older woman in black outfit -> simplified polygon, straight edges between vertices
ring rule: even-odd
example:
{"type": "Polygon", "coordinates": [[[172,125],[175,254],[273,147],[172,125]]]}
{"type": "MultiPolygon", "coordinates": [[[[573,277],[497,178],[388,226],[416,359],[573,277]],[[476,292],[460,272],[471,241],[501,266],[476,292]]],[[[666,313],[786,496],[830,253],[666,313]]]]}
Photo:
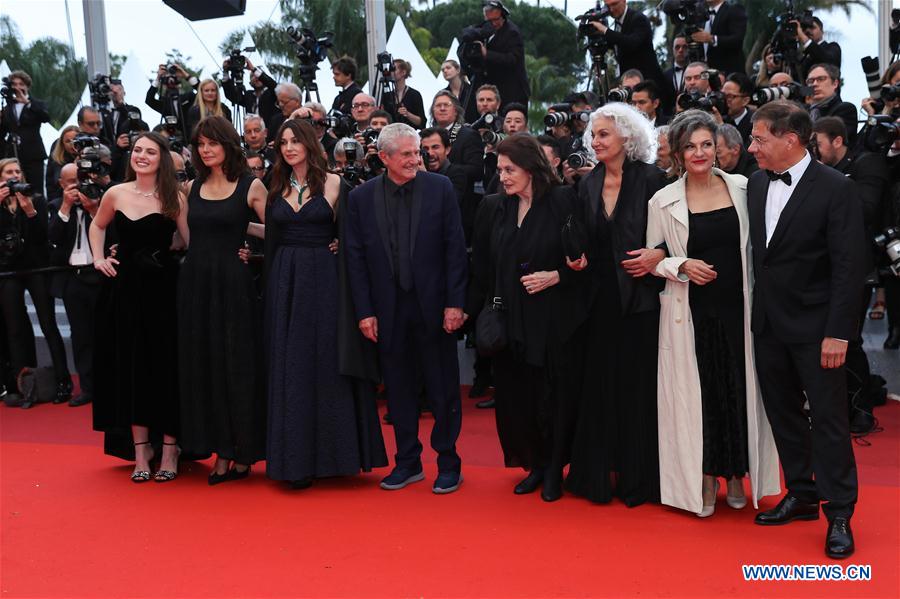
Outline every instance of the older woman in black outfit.
{"type": "Polygon", "coordinates": [[[660,281],[648,275],[664,256],[663,249],[645,249],[648,201],[665,183],[665,173],[655,166],[657,135],[645,117],[633,107],[620,103],[611,103],[593,112],[584,145],[593,149],[598,165],[579,183],[578,211],[592,238],[587,258],[571,265],[575,269],[589,268],[592,284],[591,305],[585,331],[587,335],[582,398],[566,488],[597,503],[608,503],[615,494],[629,506],[659,499],[656,390],[657,347],[660,281]]]}
{"type": "Polygon", "coordinates": [[[498,145],[498,170],[503,192],[485,198],[477,214],[473,242],[474,289],[486,292],[481,297],[501,297],[506,309],[507,347],[494,357],[496,422],[506,466],[525,468],[530,474],[515,487],[515,494],[533,493],[543,482],[542,499],[553,501],[562,496],[562,469],[567,462],[572,429],[571,406],[567,405],[572,377],[569,369],[579,352],[573,348],[573,336],[580,323],[579,280],[583,276],[567,267],[561,232],[565,221],[573,212],[575,196],[571,188],[559,186],[559,181],[537,140],[530,136],[511,136],[498,145]]]}

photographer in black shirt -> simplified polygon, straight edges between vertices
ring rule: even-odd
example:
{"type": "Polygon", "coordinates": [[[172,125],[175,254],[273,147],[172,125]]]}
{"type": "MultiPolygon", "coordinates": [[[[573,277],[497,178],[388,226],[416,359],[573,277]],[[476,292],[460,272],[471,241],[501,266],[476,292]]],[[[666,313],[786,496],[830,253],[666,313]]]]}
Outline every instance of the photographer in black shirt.
{"type": "Polygon", "coordinates": [[[2,157],[17,157],[26,180],[31,181],[37,193],[43,193],[44,169],[44,160],[48,157],[40,133],[41,124],[50,121],[50,116],[45,102],[31,97],[29,93],[32,81],[31,77],[23,71],[13,71],[8,75],[9,85],[3,85],[5,106],[0,114],[0,140],[5,146],[2,157]]]}
{"type": "Polygon", "coordinates": [[[226,59],[223,64],[222,86],[225,97],[234,105],[239,105],[243,107],[246,114],[258,114],[266,122],[278,111],[275,90],[277,82],[260,68],[254,66],[250,60],[245,57],[245,67],[250,73],[250,89],[245,89],[242,83],[238,84],[232,77],[230,67],[230,59],[226,59]]]}
{"type": "Polygon", "coordinates": [[[184,140],[190,139],[190,132],[187,128],[187,122],[188,112],[195,102],[199,80],[195,77],[188,74],[181,65],[173,63],[166,65],[160,64],[156,79],[148,89],[145,99],[146,105],[158,112],[162,117],[173,116],[177,118],[177,128],[182,135],[184,140]],[[187,81],[191,87],[190,91],[182,93],[180,87],[183,80],[187,81]]]}

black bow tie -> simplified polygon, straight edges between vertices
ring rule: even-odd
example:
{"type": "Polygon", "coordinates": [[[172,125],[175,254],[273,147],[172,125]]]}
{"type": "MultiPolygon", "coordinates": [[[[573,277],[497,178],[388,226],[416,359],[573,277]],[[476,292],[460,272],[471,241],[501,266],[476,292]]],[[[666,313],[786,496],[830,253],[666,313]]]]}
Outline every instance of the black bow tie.
{"type": "Polygon", "coordinates": [[[709,16],[714,18],[716,16],[717,12],[717,11],[713,9],[709,9],[708,12],[709,16]]]}
{"type": "Polygon", "coordinates": [[[770,181],[782,180],[788,187],[792,186],[792,179],[790,173],[786,171],[784,173],[778,174],[770,170],[765,171],[770,181]]]}
{"type": "Polygon", "coordinates": [[[684,70],[684,67],[681,67],[677,65],[674,65],[673,67],[675,72],[684,70]]]}

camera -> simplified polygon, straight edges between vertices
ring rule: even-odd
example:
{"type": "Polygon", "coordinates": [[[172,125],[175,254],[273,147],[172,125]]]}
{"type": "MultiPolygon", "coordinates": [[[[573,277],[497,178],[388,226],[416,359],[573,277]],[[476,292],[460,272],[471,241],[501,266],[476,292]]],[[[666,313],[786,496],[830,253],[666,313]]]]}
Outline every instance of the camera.
{"type": "Polygon", "coordinates": [[[107,110],[112,101],[111,92],[111,84],[116,83],[120,83],[120,80],[110,78],[109,76],[97,73],[94,78],[88,81],[88,86],[92,104],[99,110],[107,110]]]}
{"type": "Polygon", "coordinates": [[[495,146],[501,142],[502,140],[506,138],[505,134],[492,130],[487,130],[482,133],[481,137],[484,144],[489,145],[495,146]]]}
{"type": "Polygon", "coordinates": [[[593,9],[587,11],[581,15],[574,17],[579,24],[577,30],[577,36],[591,39],[602,38],[602,35],[590,23],[598,22],[606,25],[606,20],[610,15],[608,8],[601,2],[597,2],[597,6],[593,9]]]}
{"type": "Polygon", "coordinates": [[[814,24],[812,12],[808,10],[804,11],[798,15],[794,9],[794,4],[792,0],[786,0],[784,12],[775,16],[776,28],[770,43],[770,48],[776,62],[788,67],[795,66],[800,60],[800,52],[795,21],[800,23],[800,28],[806,30],[812,28],[814,24]]]}
{"type": "Polygon", "coordinates": [[[561,126],[570,123],[570,127],[576,121],[584,122],[586,123],[590,121],[590,111],[572,111],[572,105],[568,103],[552,104],[548,109],[554,111],[547,113],[544,117],[544,125],[549,128],[561,126]]]}
{"type": "Polygon", "coordinates": [[[179,153],[184,149],[185,145],[178,119],[176,116],[170,115],[164,116],[163,123],[164,129],[168,137],[170,148],[173,151],[179,153]]]}
{"type": "Polygon", "coordinates": [[[97,137],[79,133],[73,140],[73,144],[78,151],[78,155],[75,160],[79,185],[79,191],[88,198],[97,199],[103,194],[99,185],[94,181],[94,177],[109,175],[109,166],[101,161],[100,152],[100,143],[97,137]]]}
{"type": "Polygon", "coordinates": [[[882,100],[887,101],[895,101],[900,99],[900,84],[894,84],[896,85],[883,86],[880,91],[880,96],[882,100]]]}
{"type": "Polygon", "coordinates": [[[314,83],[315,73],[318,69],[318,64],[327,58],[327,50],[333,47],[333,40],[334,34],[327,31],[319,38],[312,29],[289,26],[284,31],[294,46],[295,54],[300,63],[299,78],[309,86],[314,83]]]}
{"type": "Polygon", "coordinates": [[[759,105],[780,99],[787,99],[800,100],[812,94],[813,90],[809,87],[792,82],[781,86],[759,88],[753,92],[751,97],[754,104],[759,105]]]}
{"type": "Polygon", "coordinates": [[[607,96],[607,102],[615,102],[628,103],[631,101],[633,92],[632,88],[627,86],[624,86],[610,90],[607,96]]]}
{"type": "Polygon", "coordinates": [[[889,263],[888,269],[896,276],[900,276],[900,227],[889,227],[874,238],[875,245],[886,253],[889,263]]]}
{"type": "Polygon", "coordinates": [[[483,59],[481,52],[480,44],[486,44],[488,40],[494,33],[494,29],[490,22],[484,21],[482,24],[469,26],[463,29],[459,37],[459,54],[462,69],[467,75],[472,75],[481,68],[483,59]]]}
{"type": "Polygon", "coordinates": [[[9,189],[11,194],[17,193],[26,196],[31,196],[33,193],[33,189],[31,185],[27,183],[21,182],[17,179],[13,178],[2,184],[9,189]]]}
{"type": "Polygon", "coordinates": [[[582,148],[568,156],[566,160],[567,164],[570,168],[577,170],[594,163],[587,149],[582,148]]]}
{"type": "MultiPolygon", "coordinates": [[[[236,48],[230,50],[225,62],[224,66],[231,78],[237,83],[242,84],[244,74],[247,64],[247,58],[242,54],[242,49],[236,48]]],[[[254,52],[256,47],[245,47],[243,52],[254,52]]]]}
{"type": "Polygon", "coordinates": [[[501,128],[501,124],[498,113],[486,113],[481,115],[478,119],[471,124],[470,127],[475,130],[486,129],[490,129],[496,131],[501,128]]]}
{"type": "Polygon", "coordinates": [[[371,170],[358,164],[362,154],[362,149],[358,142],[354,141],[345,141],[342,146],[345,157],[345,164],[342,175],[345,180],[354,185],[371,178],[372,174],[371,170]]]}
{"type": "Polygon", "coordinates": [[[717,109],[719,113],[723,115],[727,113],[727,106],[724,95],[720,92],[716,91],[711,92],[705,96],[696,91],[682,93],[678,98],[677,103],[682,110],[695,109],[711,112],[713,108],[717,109]]]}
{"type": "Polygon", "coordinates": [[[867,120],[865,129],[866,133],[864,143],[866,149],[873,152],[880,153],[886,153],[900,137],[900,123],[896,122],[895,118],[890,115],[872,115],[867,120]]]}
{"type": "Polygon", "coordinates": [[[101,144],[97,137],[84,133],[80,133],[75,136],[72,142],[77,152],[81,153],[87,148],[92,147],[96,148],[101,144]]]}
{"type": "Polygon", "coordinates": [[[15,95],[15,91],[12,87],[11,80],[7,77],[3,77],[0,83],[0,96],[7,101],[14,101],[15,95]]]}
{"type": "Polygon", "coordinates": [[[861,66],[865,76],[870,97],[877,100],[880,96],[880,81],[881,77],[880,70],[880,60],[876,57],[866,56],[861,59],[861,66]]]}
{"type": "Polygon", "coordinates": [[[181,80],[179,73],[181,68],[176,63],[168,62],[165,67],[165,74],[161,80],[161,83],[168,88],[175,89],[179,87],[181,80]]]}
{"type": "Polygon", "coordinates": [[[705,0],[665,0],[662,4],[662,10],[674,24],[680,26],[681,33],[688,41],[688,57],[689,62],[704,60],[705,55],[702,44],[693,40],[692,35],[697,32],[704,30],[709,17],[709,10],[705,0]]]}

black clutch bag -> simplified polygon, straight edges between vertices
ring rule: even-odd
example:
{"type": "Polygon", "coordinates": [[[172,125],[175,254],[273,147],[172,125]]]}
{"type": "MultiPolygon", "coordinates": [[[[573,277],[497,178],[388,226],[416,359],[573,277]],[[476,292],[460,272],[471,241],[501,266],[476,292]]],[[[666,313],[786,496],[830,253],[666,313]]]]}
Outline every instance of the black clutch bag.
{"type": "Polygon", "coordinates": [[[581,222],[575,219],[574,215],[570,214],[566,219],[561,232],[563,249],[568,258],[573,261],[577,260],[584,254],[586,254],[589,246],[589,240],[587,232],[581,222]]]}
{"type": "Polygon", "coordinates": [[[506,348],[508,343],[506,320],[506,310],[500,297],[494,297],[490,303],[486,305],[477,318],[475,335],[477,349],[480,355],[487,357],[494,356],[506,348]]]}

